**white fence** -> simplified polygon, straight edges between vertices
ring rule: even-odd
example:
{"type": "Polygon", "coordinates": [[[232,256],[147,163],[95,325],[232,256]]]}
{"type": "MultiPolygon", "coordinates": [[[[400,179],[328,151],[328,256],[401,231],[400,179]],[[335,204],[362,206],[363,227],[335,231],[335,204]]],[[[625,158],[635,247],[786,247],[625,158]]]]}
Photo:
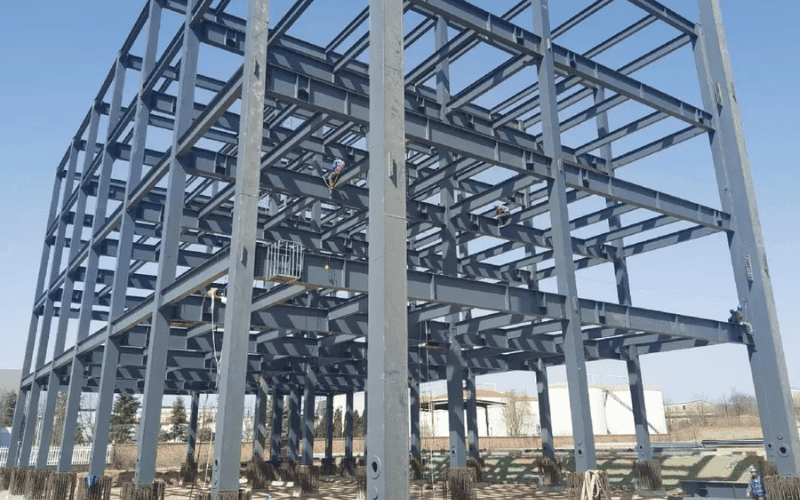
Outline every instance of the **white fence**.
{"type": "MultiPolygon", "coordinates": [[[[91,459],[91,446],[77,446],[73,448],[72,465],[85,465],[90,463],[91,459]]],[[[48,453],[47,466],[57,465],[60,455],[60,447],[50,447],[48,453]]],[[[0,467],[5,466],[8,459],[8,447],[2,447],[0,450],[0,467]]],[[[35,447],[31,449],[29,465],[35,465],[39,449],[35,447]]],[[[113,447],[109,446],[106,451],[106,463],[110,463],[113,451],[113,447]]]]}

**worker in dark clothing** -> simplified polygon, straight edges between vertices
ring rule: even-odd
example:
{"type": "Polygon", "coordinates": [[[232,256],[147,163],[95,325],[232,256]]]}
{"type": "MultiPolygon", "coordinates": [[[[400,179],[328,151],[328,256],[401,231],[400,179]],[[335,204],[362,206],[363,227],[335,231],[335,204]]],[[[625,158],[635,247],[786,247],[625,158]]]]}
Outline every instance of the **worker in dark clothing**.
{"type": "Polygon", "coordinates": [[[498,219],[500,227],[507,224],[511,214],[506,205],[498,204],[495,211],[496,213],[496,218],[498,219]]]}
{"type": "Polygon", "coordinates": [[[748,495],[755,500],[765,500],[766,493],[764,481],[758,470],[755,466],[751,466],[748,470],[751,476],[748,486],[748,495]]]}
{"type": "Polygon", "coordinates": [[[333,171],[326,180],[326,184],[329,189],[333,189],[336,185],[342,172],[345,165],[343,160],[336,158],[333,163],[333,171]]]}

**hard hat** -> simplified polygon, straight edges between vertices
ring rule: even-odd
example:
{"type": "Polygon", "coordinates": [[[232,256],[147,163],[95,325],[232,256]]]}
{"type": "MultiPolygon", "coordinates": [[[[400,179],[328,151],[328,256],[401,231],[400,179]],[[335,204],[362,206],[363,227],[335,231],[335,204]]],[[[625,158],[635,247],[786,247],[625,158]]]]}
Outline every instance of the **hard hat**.
{"type": "Polygon", "coordinates": [[[748,472],[753,473],[753,472],[758,473],[758,469],[754,466],[750,466],[748,470],[748,472]]]}

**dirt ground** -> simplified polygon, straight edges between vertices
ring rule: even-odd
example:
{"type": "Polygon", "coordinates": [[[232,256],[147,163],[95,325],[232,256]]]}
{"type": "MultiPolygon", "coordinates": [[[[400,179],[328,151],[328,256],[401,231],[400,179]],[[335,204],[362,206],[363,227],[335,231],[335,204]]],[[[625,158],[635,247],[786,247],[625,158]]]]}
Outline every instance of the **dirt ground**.
{"type": "MultiPolygon", "coordinates": [[[[567,500],[566,492],[549,492],[539,491],[534,483],[520,484],[480,483],[476,488],[476,500],[521,500],[534,498],[552,500],[567,500]]],[[[357,498],[357,486],[354,478],[328,478],[322,477],[320,481],[320,494],[305,495],[300,498],[328,500],[351,500],[357,498]]],[[[410,500],[442,500],[446,498],[443,493],[441,483],[434,484],[419,482],[415,482],[410,487],[410,500]]],[[[298,498],[293,492],[294,488],[284,484],[277,483],[264,490],[254,490],[252,500],[274,500],[294,498],[298,498]]],[[[165,500],[194,500],[202,489],[194,488],[187,488],[168,483],[166,487],[165,500]]],[[[611,490],[611,500],[636,500],[641,498],[630,490],[611,490]]],[[[112,489],[111,500],[119,500],[120,488],[116,487],[112,489]]]]}

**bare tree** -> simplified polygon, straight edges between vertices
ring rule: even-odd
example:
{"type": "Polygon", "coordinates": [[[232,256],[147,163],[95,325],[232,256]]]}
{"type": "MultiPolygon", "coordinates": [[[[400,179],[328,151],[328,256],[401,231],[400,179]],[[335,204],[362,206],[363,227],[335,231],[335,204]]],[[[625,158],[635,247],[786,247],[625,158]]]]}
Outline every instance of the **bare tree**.
{"type": "Polygon", "coordinates": [[[513,390],[504,392],[504,402],[505,406],[504,410],[507,434],[509,436],[521,436],[530,434],[533,426],[533,413],[530,406],[530,399],[525,391],[519,392],[513,390]]]}
{"type": "Polygon", "coordinates": [[[757,409],[757,405],[755,397],[753,395],[742,393],[733,388],[729,397],[731,411],[732,415],[736,416],[739,421],[743,415],[751,415],[756,413],[757,409]]]}

